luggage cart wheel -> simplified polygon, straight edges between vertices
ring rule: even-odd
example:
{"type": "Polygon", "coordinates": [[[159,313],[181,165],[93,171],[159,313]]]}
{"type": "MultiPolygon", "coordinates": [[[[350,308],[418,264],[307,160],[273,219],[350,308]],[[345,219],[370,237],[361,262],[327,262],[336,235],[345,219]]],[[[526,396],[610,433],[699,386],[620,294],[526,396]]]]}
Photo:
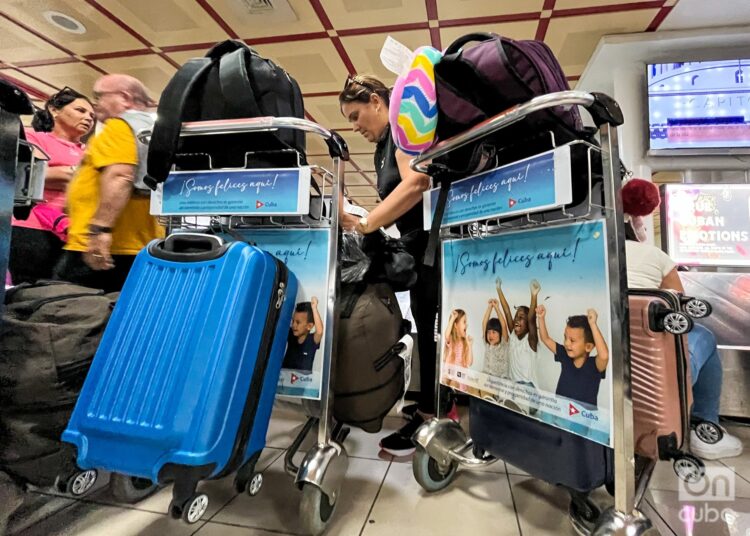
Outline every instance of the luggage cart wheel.
{"type": "Polygon", "coordinates": [[[246,491],[249,496],[253,497],[257,495],[260,491],[262,487],[263,481],[263,475],[260,473],[254,473],[249,481],[246,486],[246,491]]]}
{"type": "Polygon", "coordinates": [[[98,472],[95,470],[86,470],[77,472],[74,474],[66,481],[65,492],[70,494],[75,497],[80,497],[86,494],[94,485],[98,477],[98,472]]]}
{"type": "Polygon", "coordinates": [[[692,320],[684,314],[680,312],[671,312],[664,315],[663,321],[664,329],[668,332],[677,335],[681,335],[690,331],[693,326],[692,320]]]}
{"type": "Polygon", "coordinates": [[[707,444],[717,444],[723,437],[723,432],[721,428],[715,424],[709,421],[700,421],[695,427],[695,432],[700,440],[707,444]]]}
{"type": "Polygon", "coordinates": [[[332,502],[328,496],[318,487],[308,483],[304,483],[302,490],[302,498],[299,511],[302,524],[311,536],[316,536],[322,534],[325,530],[327,524],[331,518],[335,507],[335,501],[332,502]]]}
{"type": "Polygon", "coordinates": [[[416,480],[425,491],[432,492],[438,491],[446,487],[452,482],[456,475],[458,464],[452,460],[447,467],[441,467],[437,460],[431,457],[423,447],[417,446],[414,454],[413,463],[413,473],[416,480]]]}
{"type": "Polygon", "coordinates": [[[195,494],[182,504],[179,507],[173,503],[170,506],[170,514],[175,518],[180,518],[188,524],[193,524],[200,520],[208,508],[209,501],[207,495],[202,493],[200,494],[195,494]]]}
{"type": "Polygon", "coordinates": [[[712,311],[712,307],[707,301],[696,298],[692,298],[685,302],[683,309],[686,313],[693,318],[704,318],[710,315],[712,311]]]}
{"type": "Polygon", "coordinates": [[[703,462],[698,458],[689,454],[682,454],[673,461],[673,468],[678,477],[685,482],[692,483],[700,481],[705,476],[705,467],[703,462]]]}

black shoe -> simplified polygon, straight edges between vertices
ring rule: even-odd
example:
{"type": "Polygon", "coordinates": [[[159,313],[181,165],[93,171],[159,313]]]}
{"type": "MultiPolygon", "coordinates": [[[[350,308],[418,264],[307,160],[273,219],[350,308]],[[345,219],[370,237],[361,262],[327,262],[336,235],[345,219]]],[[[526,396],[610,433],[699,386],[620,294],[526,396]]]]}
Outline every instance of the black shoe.
{"type": "Polygon", "coordinates": [[[410,456],[415,450],[415,445],[412,440],[412,437],[417,430],[425,421],[419,414],[415,413],[411,421],[407,422],[401,429],[387,436],[381,440],[379,445],[381,449],[394,456],[399,457],[410,456]]]}
{"type": "Polygon", "coordinates": [[[401,412],[403,416],[406,420],[412,420],[416,414],[418,410],[418,404],[414,403],[416,404],[411,404],[402,408],[401,412]]]}

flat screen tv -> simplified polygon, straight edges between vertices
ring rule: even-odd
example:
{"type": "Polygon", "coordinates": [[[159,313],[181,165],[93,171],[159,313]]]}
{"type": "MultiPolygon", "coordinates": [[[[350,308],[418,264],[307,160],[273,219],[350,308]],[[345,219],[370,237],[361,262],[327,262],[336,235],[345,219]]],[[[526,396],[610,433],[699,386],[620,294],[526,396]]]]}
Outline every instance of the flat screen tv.
{"type": "Polygon", "coordinates": [[[664,248],[675,263],[693,266],[725,266],[750,267],[750,184],[670,184],[662,186],[662,194],[663,204],[661,213],[662,239],[664,248]]]}
{"type": "Polygon", "coordinates": [[[649,64],[647,68],[650,154],[688,155],[693,154],[750,154],[750,59],[744,60],[724,60],[677,63],[649,64]]]}

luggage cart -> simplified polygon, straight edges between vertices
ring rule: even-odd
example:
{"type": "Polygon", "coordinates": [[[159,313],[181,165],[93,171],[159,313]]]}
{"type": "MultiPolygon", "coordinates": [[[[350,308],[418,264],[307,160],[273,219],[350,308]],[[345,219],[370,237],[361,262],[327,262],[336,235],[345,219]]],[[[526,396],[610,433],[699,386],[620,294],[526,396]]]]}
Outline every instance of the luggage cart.
{"type": "MultiPolygon", "coordinates": [[[[597,508],[585,498],[572,493],[571,518],[575,529],[582,534],[643,534],[652,524],[637,508],[646,486],[639,486],[637,498],[635,492],[633,437],[633,410],[630,389],[630,372],[627,291],[625,284],[625,242],[622,207],[619,195],[621,180],[618,150],[617,127],[624,122],[618,104],[606,95],[576,91],[565,91],[541,96],[511,108],[476,126],[441,143],[411,161],[411,169],[432,175],[440,172],[439,159],[460,148],[525,119],[530,114],[555,107],[581,106],[587,109],[599,129],[600,147],[580,140],[586,146],[588,173],[588,200],[572,207],[565,206],[549,211],[513,217],[478,221],[442,229],[440,240],[467,237],[479,239],[503,232],[599,218],[606,222],[607,266],[611,302],[610,315],[612,324],[610,350],[613,380],[614,469],[615,477],[614,486],[615,506],[600,515],[597,508]],[[603,198],[603,204],[592,201],[592,159],[600,156],[603,173],[602,191],[597,194],[598,199],[603,198]]],[[[459,466],[475,467],[494,463],[497,459],[480,452],[458,424],[439,416],[426,423],[415,433],[414,440],[417,445],[413,466],[416,479],[426,491],[435,491],[445,487],[453,480],[459,466]]],[[[436,389],[436,407],[440,408],[440,389],[436,389]]],[[[551,132],[549,150],[556,147],[554,136],[551,132]]],[[[441,370],[442,359],[438,350],[437,370],[441,370]]]]}
{"type": "MultiPolygon", "coordinates": [[[[342,444],[350,429],[334,423],[332,417],[332,393],[330,385],[336,352],[336,321],[335,306],[339,283],[338,238],[338,207],[343,195],[344,161],[349,159],[346,143],[339,135],[307,120],[295,118],[264,117],[260,118],[223,120],[183,123],[180,135],[181,139],[204,136],[266,132],[282,129],[294,129],[322,137],[328,147],[332,162],[331,170],[311,165],[311,187],[318,195],[312,198],[308,214],[284,216],[213,214],[186,214],[161,216],[162,223],[172,232],[201,230],[205,232],[228,235],[230,239],[243,240],[241,233],[257,230],[301,229],[324,229],[329,231],[327,258],[329,269],[327,284],[328,294],[320,303],[325,305],[325,339],[323,349],[323,369],[319,401],[303,399],[303,409],[309,417],[287,452],[285,459],[285,469],[295,480],[296,487],[301,490],[300,518],[307,532],[313,535],[321,534],[332,517],[348,465],[348,455],[342,444]],[[301,464],[297,466],[292,459],[312,431],[317,429],[317,441],[307,452],[301,464]]],[[[246,491],[250,496],[256,495],[262,487],[262,475],[244,467],[235,478],[235,487],[238,492],[246,491]]],[[[213,170],[211,155],[204,153],[182,153],[192,161],[188,170],[213,170]]],[[[244,156],[245,166],[239,169],[253,170],[248,167],[255,154],[249,151],[244,156]]],[[[296,154],[298,167],[303,160],[294,150],[263,151],[265,157],[272,152],[292,152],[296,154]]],[[[149,138],[151,131],[141,131],[138,137],[146,142],[149,138]]],[[[199,507],[204,513],[208,503],[204,494],[199,507]]]]}

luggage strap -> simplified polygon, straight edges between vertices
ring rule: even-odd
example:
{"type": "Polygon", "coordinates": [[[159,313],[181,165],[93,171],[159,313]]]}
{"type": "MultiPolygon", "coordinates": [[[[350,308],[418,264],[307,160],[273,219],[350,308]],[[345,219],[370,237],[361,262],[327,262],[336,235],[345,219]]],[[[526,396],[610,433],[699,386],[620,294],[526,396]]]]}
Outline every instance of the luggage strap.
{"type": "Polygon", "coordinates": [[[221,90],[231,114],[236,117],[259,117],[263,115],[257,103],[254,90],[248,76],[246,59],[251,53],[245,48],[240,48],[220,58],[219,75],[221,90]]]}
{"type": "Polygon", "coordinates": [[[430,231],[423,261],[424,266],[434,267],[436,258],[436,253],[439,241],[439,236],[441,225],[447,202],[447,197],[451,183],[445,179],[441,181],[441,186],[436,206],[435,213],[432,220],[430,231]]]}

